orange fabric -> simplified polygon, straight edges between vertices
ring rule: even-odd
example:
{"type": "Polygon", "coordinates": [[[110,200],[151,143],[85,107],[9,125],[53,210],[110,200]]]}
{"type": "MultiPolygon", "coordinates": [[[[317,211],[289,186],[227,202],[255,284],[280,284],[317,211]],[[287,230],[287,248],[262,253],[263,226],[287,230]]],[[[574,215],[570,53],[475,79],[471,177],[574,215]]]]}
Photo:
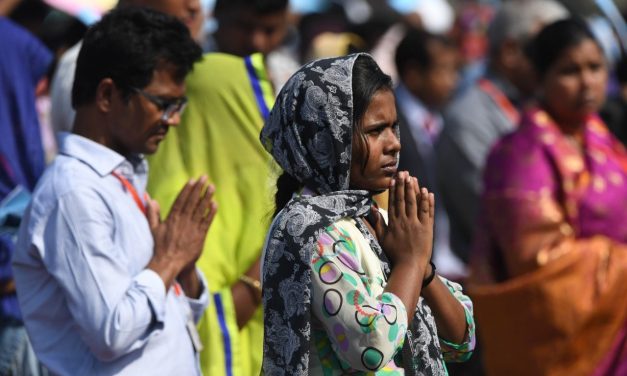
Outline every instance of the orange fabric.
{"type": "Polygon", "coordinates": [[[474,303],[477,326],[484,348],[485,367],[488,375],[591,375],[594,371],[605,372],[599,365],[609,356],[614,356],[612,347],[627,323],[627,246],[624,235],[626,171],[622,167],[627,155],[610,136],[603,124],[594,116],[587,121],[582,151],[566,138],[545,111],[529,111],[519,129],[499,142],[488,159],[485,178],[485,192],[482,203],[482,227],[478,229],[471,259],[472,275],[467,289],[474,303]]]}
{"type": "Polygon", "coordinates": [[[571,250],[532,272],[503,283],[488,285],[469,285],[468,290],[475,304],[475,313],[480,334],[489,344],[484,347],[484,358],[487,375],[590,375],[608,352],[616,336],[627,320],[627,283],[623,280],[627,274],[627,249],[602,237],[585,240],[569,240],[560,246],[571,250]]]}

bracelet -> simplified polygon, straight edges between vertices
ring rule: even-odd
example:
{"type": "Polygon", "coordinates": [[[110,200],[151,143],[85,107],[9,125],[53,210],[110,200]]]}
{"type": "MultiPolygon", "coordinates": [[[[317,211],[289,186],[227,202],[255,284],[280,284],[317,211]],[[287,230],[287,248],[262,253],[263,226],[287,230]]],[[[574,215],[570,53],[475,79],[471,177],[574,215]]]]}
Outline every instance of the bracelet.
{"type": "Polygon", "coordinates": [[[425,279],[423,280],[422,284],[422,288],[424,288],[428,286],[432,281],[434,278],[436,274],[436,268],[435,264],[431,261],[430,260],[430,264],[432,268],[431,274],[425,279]]]}
{"type": "Polygon", "coordinates": [[[260,296],[261,296],[262,292],[262,287],[260,281],[250,277],[249,276],[244,274],[239,277],[239,280],[249,287],[254,292],[255,296],[255,297],[260,296]]]}

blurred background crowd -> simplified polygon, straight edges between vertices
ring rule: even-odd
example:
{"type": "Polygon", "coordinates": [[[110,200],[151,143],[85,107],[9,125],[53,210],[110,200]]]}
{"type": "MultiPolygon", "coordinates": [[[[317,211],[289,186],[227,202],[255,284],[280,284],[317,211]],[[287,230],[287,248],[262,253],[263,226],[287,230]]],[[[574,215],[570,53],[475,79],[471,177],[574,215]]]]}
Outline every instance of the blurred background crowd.
{"type": "MultiPolygon", "coordinates": [[[[235,284],[245,275],[259,281],[259,258],[268,218],[275,175],[258,141],[258,133],[277,93],[298,67],[314,59],[367,51],[394,80],[402,139],[400,165],[436,194],[437,206],[434,261],[442,275],[465,284],[469,279],[473,241],[477,244],[476,229],[499,229],[498,218],[481,228],[481,198],[485,190],[482,177],[490,150],[499,139],[516,128],[528,102],[542,88],[543,78],[532,75],[528,43],[544,26],[570,14],[583,18],[602,48],[610,79],[603,82],[603,101],[597,109],[603,121],[618,140],[627,144],[627,26],[627,0],[283,0],[120,0],[125,3],[151,7],[182,19],[205,52],[221,52],[247,59],[240,72],[236,60],[205,59],[187,80],[190,102],[179,127],[152,158],[149,191],[168,209],[182,180],[206,171],[217,187],[216,197],[224,213],[212,228],[207,244],[221,244],[200,260],[219,304],[212,305],[200,328],[207,350],[201,361],[205,374],[253,375],[259,368],[262,321],[258,299],[246,300],[235,284]],[[250,103],[242,100],[241,89],[232,81],[258,78],[250,103]]],[[[3,0],[0,4],[0,199],[2,247],[0,251],[1,311],[4,322],[21,321],[11,282],[10,258],[16,223],[43,168],[56,155],[55,133],[72,129],[73,115],[70,99],[75,64],[83,33],[105,13],[117,5],[115,0],[3,0]],[[28,54],[11,55],[25,31],[35,37],[27,42],[28,54]]],[[[449,367],[453,375],[483,375],[482,345],[470,362],[449,367]]],[[[492,264],[487,272],[479,262],[473,272],[484,271],[492,282],[506,280],[492,264]]],[[[494,359],[514,350],[493,346],[486,354],[494,359]]],[[[624,344],[613,349],[620,358],[627,354],[624,344]]],[[[626,207],[627,197],[618,195],[617,208],[626,207]]],[[[523,272],[510,267],[505,274],[510,277],[523,272]]],[[[614,238],[627,242],[624,232],[614,238]]],[[[479,344],[483,338],[479,316],[479,344]]]]}

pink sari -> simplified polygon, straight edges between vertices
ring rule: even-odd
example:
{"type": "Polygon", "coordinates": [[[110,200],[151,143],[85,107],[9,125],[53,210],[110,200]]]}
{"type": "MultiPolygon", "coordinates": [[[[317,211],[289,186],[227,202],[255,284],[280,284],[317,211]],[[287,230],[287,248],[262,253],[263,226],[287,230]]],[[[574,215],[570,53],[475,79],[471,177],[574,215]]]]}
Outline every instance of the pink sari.
{"type": "Polygon", "coordinates": [[[520,128],[497,144],[489,157],[485,173],[485,192],[482,204],[482,226],[478,231],[471,261],[472,276],[469,292],[474,301],[479,330],[484,343],[486,368],[489,374],[528,375],[610,375],[627,373],[627,187],[627,152],[611,135],[598,117],[592,115],[585,124],[583,150],[565,136],[545,111],[534,109],[525,114],[520,128]]]}

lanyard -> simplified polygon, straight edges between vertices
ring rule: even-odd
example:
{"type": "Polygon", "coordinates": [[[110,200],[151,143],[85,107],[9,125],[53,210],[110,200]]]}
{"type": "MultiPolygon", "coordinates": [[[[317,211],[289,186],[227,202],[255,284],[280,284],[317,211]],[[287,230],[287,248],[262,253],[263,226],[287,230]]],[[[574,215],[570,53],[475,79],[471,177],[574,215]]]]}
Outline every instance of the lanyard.
{"type": "Polygon", "coordinates": [[[478,82],[479,87],[496,103],[505,114],[507,118],[511,121],[514,126],[517,126],[520,119],[519,111],[516,108],[506,96],[492,83],[486,79],[480,79],[478,82]]]}
{"type": "MultiPolygon", "coordinates": [[[[135,188],[126,178],[114,171],[112,174],[115,177],[120,181],[128,192],[132,195],[133,199],[138,207],[145,216],[146,214],[146,208],[144,202],[140,198],[138,193],[135,188]]],[[[144,193],[144,200],[148,197],[146,193],[144,193]]]]}
{"type": "MultiPolygon", "coordinates": [[[[177,298],[185,300],[182,305],[184,308],[184,313],[186,317],[186,328],[191,341],[196,352],[200,352],[203,348],[202,342],[196,328],[191,309],[183,293],[182,288],[179,283],[175,281],[172,286],[175,294],[177,298]]],[[[136,189],[126,178],[114,171],[112,175],[118,179],[132,196],[139,209],[146,215],[146,208],[143,202],[142,202],[136,189]]],[[[144,192],[144,198],[148,200],[148,195],[144,192]]]]}

